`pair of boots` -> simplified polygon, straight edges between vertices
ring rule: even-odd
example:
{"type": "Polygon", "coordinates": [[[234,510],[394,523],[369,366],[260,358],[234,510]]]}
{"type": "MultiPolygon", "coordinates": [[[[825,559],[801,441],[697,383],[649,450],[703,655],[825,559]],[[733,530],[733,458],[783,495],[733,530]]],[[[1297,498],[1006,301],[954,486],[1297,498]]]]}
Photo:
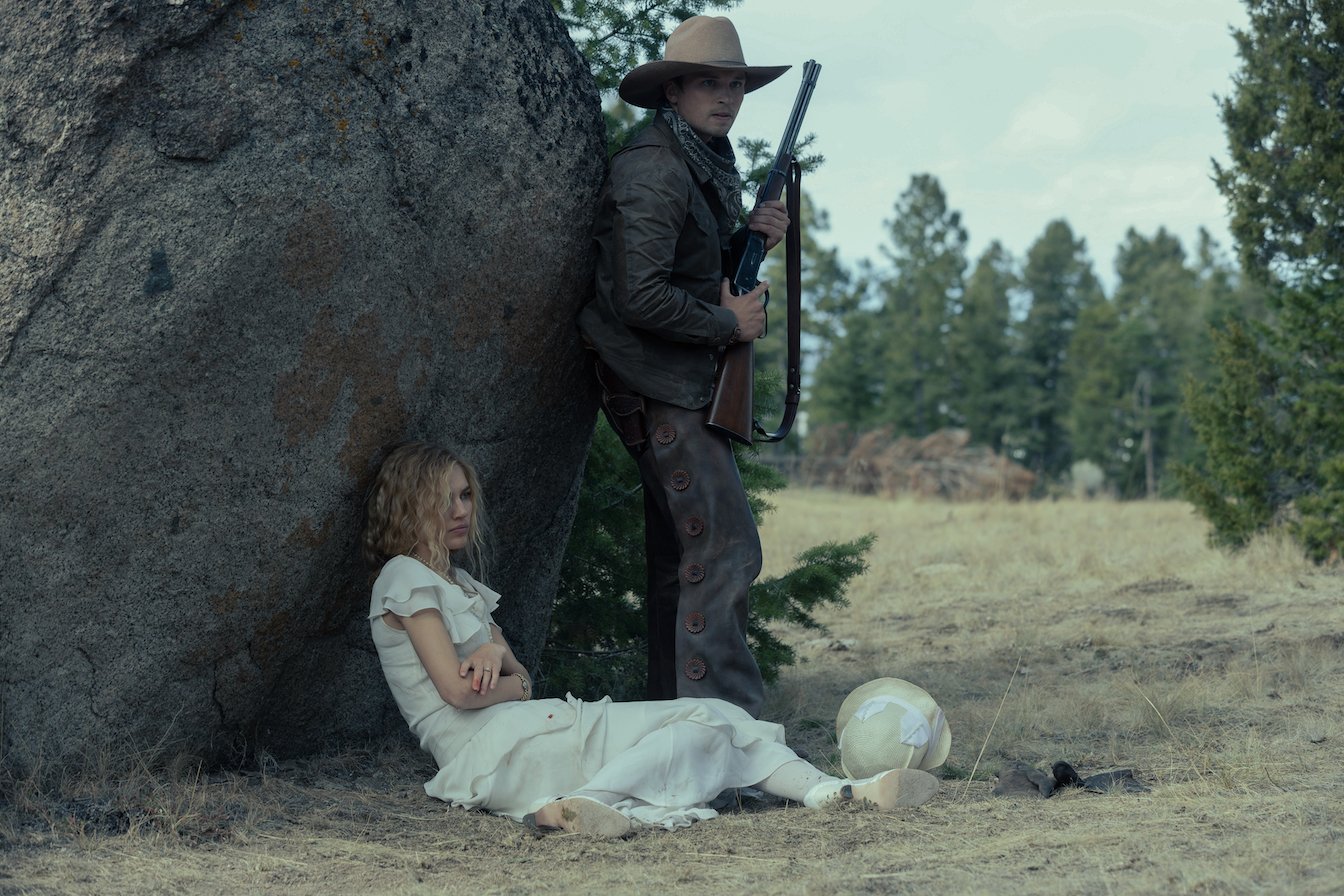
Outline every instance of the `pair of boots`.
{"type": "Polygon", "coordinates": [[[1065,761],[1055,762],[1048,773],[1024,762],[1013,761],[1006,764],[998,774],[998,781],[991,794],[997,796],[1049,798],[1065,787],[1081,788],[1089,792],[1102,793],[1117,791],[1136,792],[1146,792],[1150,789],[1135,778],[1133,769],[1117,769],[1082,777],[1071,764],[1065,761]]]}

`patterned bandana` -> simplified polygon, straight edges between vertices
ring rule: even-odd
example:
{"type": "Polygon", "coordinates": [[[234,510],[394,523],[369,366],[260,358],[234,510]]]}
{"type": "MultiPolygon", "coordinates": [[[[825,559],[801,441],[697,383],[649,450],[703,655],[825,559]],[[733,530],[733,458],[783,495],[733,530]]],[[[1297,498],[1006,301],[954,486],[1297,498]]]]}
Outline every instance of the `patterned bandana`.
{"type": "Polygon", "coordinates": [[[743,209],[741,179],[736,167],[731,143],[725,138],[715,138],[712,144],[707,144],[676,111],[669,107],[663,107],[661,113],[670,126],[690,166],[702,176],[710,180],[720,201],[721,211],[718,222],[721,237],[726,239],[738,226],[743,209]]]}

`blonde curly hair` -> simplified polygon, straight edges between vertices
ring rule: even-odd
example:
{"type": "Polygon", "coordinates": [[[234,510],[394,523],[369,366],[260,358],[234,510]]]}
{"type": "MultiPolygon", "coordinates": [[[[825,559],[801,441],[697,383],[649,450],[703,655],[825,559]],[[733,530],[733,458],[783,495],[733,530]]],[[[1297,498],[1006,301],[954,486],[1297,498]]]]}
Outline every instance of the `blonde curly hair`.
{"type": "Polygon", "coordinates": [[[483,500],[478,475],[471,464],[442,447],[421,442],[411,442],[394,448],[383,461],[368,496],[362,546],[365,561],[376,571],[394,556],[415,554],[433,568],[441,572],[450,571],[453,562],[446,544],[446,530],[440,510],[450,501],[449,478],[454,468],[462,469],[472,495],[469,544],[462,552],[474,576],[485,577],[485,531],[483,500]]]}

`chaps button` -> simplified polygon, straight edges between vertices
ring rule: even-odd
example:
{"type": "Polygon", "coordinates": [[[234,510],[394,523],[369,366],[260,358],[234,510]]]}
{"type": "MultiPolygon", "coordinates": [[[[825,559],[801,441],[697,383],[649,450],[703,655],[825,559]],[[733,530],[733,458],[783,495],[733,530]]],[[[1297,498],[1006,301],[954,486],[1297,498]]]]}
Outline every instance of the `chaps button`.
{"type": "Polygon", "coordinates": [[[707,672],[707,664],[702,658],[694,657],[687,661],[684,668],[684,673],[687,678],[694,681],[698,681],[704,678],[707,672]]]}
{"type": "Polygon", "coordinates": [[[654,436],[656,441],[661,445],[668,445],[675,441],[677,437],[677,433],[675,427],[670,424],[661,424],[656,428],[654,436]]]}
{"type": "Polygon", "coordinates": [[[691,483],[691,475],[688,471],[682,470],[674,470],[670,477],[669,484],[674,490],[683,491],[687,489],[691,483]]]}
{"type": "Polygon", "coordinates": [[[684,521],[683,528],[686,534],[691,537],[696,537],[703,533],[705,526],[703,519],[695,516],[690,516],[684,521]]]}
{"type": "Polygon", "coordinates": [[[689,563],[683,570],[683,576],[686,581],[693,584],[698,583],[704,580],[706,573],[704,565],[699,563],[689,563]]]}
{"type": "Polygon", "coordinates": [[[689,633],[696,634],[703,632],[706,626],[705,616],[699,612],[690,612],[684,618],[684,627],[689,633]]]}

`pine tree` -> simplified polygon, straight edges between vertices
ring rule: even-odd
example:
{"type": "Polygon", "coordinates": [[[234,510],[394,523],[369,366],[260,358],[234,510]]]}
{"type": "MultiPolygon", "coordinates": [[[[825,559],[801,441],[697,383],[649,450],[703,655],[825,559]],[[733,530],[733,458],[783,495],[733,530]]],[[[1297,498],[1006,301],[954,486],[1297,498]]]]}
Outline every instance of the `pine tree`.
{"type": "Polygon", "coordinates": [[[1204,380],[1211,374],[1212,348],[1209,331],[1220,327],[1230,320],[1266,320],[1269,312],[1264,285],[1253,278],[1243,276],[1235,260],[1226,259],[1220,246],[1207,231],[1201,228],[1196,253],[1196,268],[1202,296],[1199,303],[1204,313],[1201,329],[1202,350],[1198,355],[1192,370],[1196,379],[1204,380]]]}
{"type": "Polygon", "coordinates": [[[1219,375],[1206,387],[1192,380],[1186,384],[1185,404],[1207,456],[1201,468],[1181,467],[1176,471],[1186,495],[1212,524],[1210,539],[1216,546],[1243,547],[1253,535],[1273,525],[1280,509],[1302,495],[1304,471],[1293,455],[1291,435],[1278,411],[1274,397],[1288,373],[1267,346],[1268,329],[1260,332],[1235,319],[1216,333],[1214,363],[1219,375]]]}
{"type": "Polygon", "coordinates": [[[1206,454],[1203,464],[1178,470],[1186,494],[1213,525],[1212,542],[1229,547],[1242,547],[1258,532],[1282,525],[1300,541],[1308,554],[1318,561],[1337,559],[1344,550],[1344,455],[1344,308],[1344,298],[1333,283],[1281,292],[1273,324],[1233,320],[1214,333],[1216,375],[1207,387],[1192,380],[1186,388],[1186,404],[1206,454]]]}
{"type": "Polygon", "coordinates": [[[1121,497],[1156,496],[1167,457],[1183,452],[1183,443],[1192,437],[1180,408],[1181,387],[1186,366],[1193,358],[1203,337],[1197,273],[1186,265],[1184,248],[1178,238],[1161,228],[1150,238],[1129,230],[1117,254],[1116,269],[1119,280],[1113,300],[1119,319],[1118,348],[1123,354],[1126,394],[1120,396],[1119,416],[1123,429],[1110,471],[1121,497]]]}
{"type": "Polygon", "coordinates": [[[1344,545],[1344,337],[1344,137],[1339,124],[1344,116],[1344,19],[1335,0],[1248,0],[1249,28],[1236,34],[1241,64],[1232,96],[1220,103],[1232,163],[1215,167],[1217,183],[1233,209],[1232,225],[1246,273],[1264,285],[1272,314],[1265,323],[1232,319],[1215,332],[1215,374],[1207,384],[1191,382],[1185,400],[1206,456],[1180,473],[1187,495],[1213,524],[1212,541],[1229,546],[1243,545],[1257,532],[1282,524],[1317,561],[1338,560],[1344,545]]]}
{"type": "Polygon", "coordinates": [[[1022,385],[1023,423],[1014,440],[1024,455],[1028,466],[1043,477],[1057,477],[1068,469],[1073,457],[1065,424],[1071,401],[1071,387],[1065,376],[1065,365],[1079,315],[1089,306],[1105,300],[1082,239],[1076,239],[1066,220],[1057,220],[1048,224],[1042,236],[1029,249],[1022,282],[1031,305],[1020,328],[1019,366],[1022,385]]]}
{"type": "Polygon", "coordinates": [[[1124,441],[1133,437],[1128,418],[1133,396],[1134,377],[1118,338],[1121,325],[1119,314],[1113,301],[1098,301],[1080,311],[1065,363],[1065,374],[1072,385],[1065,423],[1073,462],[1088,461],[1096,464],[1105,474],[1107,481],[1113,488],[1121,469],[1128,463],[1124,441]]]}
{"type": "Polygon", "coordinates": [[[970,431],[973,442],[1001,451],[1005,434],[1014,428],[1014,396],[1017,389],[1011,357],[1011,296],[1020,283],[1014,259],[996,240],[979,258],[968,282],[961,302],[955,308],[947,332],[947,353],[949,361],[949,396],[952,420],[970,431]]]}
{"type": "Polygon", "coordinates": [[[886,384],[883,368],[884,353],[878,324],[880,310],[871,295],[875,276],[870,265],[864,263],[848,289],[832,294],[818,314],[824,336],[808,401],[809,424],[821,426],[842,424],[854,431],[862,431],[878,425],[886,384]]]}
{"type": "Polygon", "coordinates": [[[895,204],[894,216],[887,224],[891,242],[882,251],[894,270],[890,278],[879,282],[883,305],[877,324],[881,339],[883,371],[881,422],[892,424],[898,433],[923,436],[951,422],[951,374],[947,342],[950,321],[962,297],[966,266],[965,249],[968,237],[960,221],[960,213],[949,208],[939,180],[928,174],[917,174],[895,204]]]}
{"type": "Polygon", "coordinates": [[[1248,272],[1261,272],[1288,286],[1306,283],[1339,283],[1344,274],[1344,133],[1339,125],[1344,118],[1344,11],[1337,0],[1247,0],[1249,28],[1235,33],[1241,64],[1232,94],[1220,102],[1231,162],[1227,167],[1215,163],[1215,180],[1232,210],[1231,229],[1248,272]]]}

